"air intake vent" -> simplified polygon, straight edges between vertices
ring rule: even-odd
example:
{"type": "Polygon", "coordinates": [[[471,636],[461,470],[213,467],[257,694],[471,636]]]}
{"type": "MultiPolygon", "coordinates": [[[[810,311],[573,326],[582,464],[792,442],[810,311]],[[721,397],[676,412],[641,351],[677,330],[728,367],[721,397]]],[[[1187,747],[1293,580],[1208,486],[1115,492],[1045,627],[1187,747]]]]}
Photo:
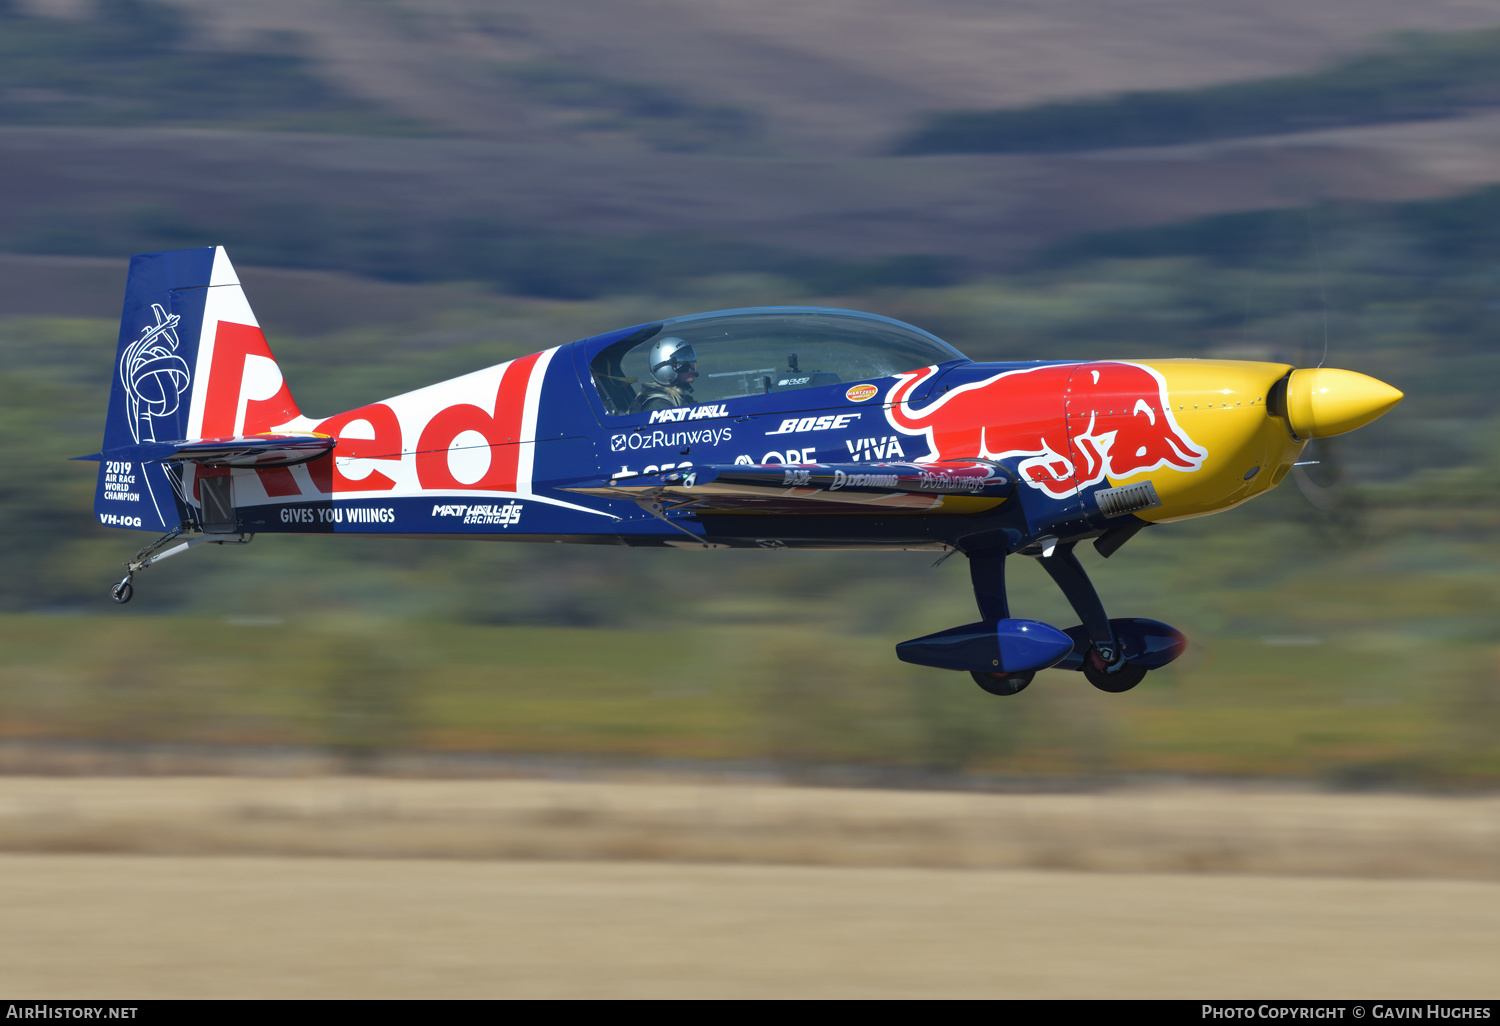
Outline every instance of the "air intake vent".
{"type": "Polygon", "coordinates": [[[199,478],[198,483],[201,500],[200,529],[207,534],[230,534],[238,532],[237,517],[233,499],[232,478],[227,472],[220,476],[199,478]]]}
{"type": "Polygon", "coordinates": [[[1106,517],[1115,517],[1143,510],[1159,507],[1161,502],[1151,481],[1144,481],[1123,486],[1103,489],[1095,493],[1094,497],[1102,514],[1106,517]]]}

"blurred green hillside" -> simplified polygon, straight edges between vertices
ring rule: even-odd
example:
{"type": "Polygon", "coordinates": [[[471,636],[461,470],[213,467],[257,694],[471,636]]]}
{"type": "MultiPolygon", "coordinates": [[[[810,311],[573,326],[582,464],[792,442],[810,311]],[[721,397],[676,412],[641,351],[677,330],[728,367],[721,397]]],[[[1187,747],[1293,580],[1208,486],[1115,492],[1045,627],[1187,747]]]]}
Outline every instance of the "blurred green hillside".
{"type": "MultiPolygon", "coordinates": [[[[328,746],[358,760],[388,750],[579,753],[616,758],[728,759],[797,767],[856,765],[896,770],[1078,776],[1163,773],[1303,777],[1354,785],[1472,786],[1500,781],[1500,428],[1495,399],[1500,383],[1500,267],[1492,241],[1494,192],[1436,204],[1317,208],[1084,238],[1014,274],[930,287],[867,286],[857,294],[826,294],[811,279],[749,273],[678,279],[669,289],[569,301],[508,297],[477,286],[401,286],[407,312],[329,328],[329,310],[284,307],[267,331],[303,409],[329,413],[561,341],[669,314],[789,300],[876,310],[931,328],[975,358],[1219,355],[1318,363],[1327,337],[1327,364],[1373,373],[1406,391],[1407,401],[1375,425],[1308,452],[1343,499],[1333,511],[1317,511],[1289,486],[1227,514],[1149,530],[1108,561],[1085,554],[1112,614],[1151,616],[1180,625],[1193,641],[1188,657],[1123,697],[1094,692],[1077,674],[1046,673],[1022,696],[992,699],[961,675],[911,668],[893,659],[893,643],[971,618],[966,566],[915,554],[632,551],[617,548],[264,537],[245,549],[198,551],[143,574],[132,606],[111,608],[104,588],[142,537],[98,528],[90,514],[94,467],[65,459],[97,447],[117,326],[107,321],[31,318],[0,323],[7,472],[0,484],[7,575],[0,583],[0,737],[328,746]]],[[[1020,558],[1012,576],[1016,612],[1066,625],[1074,619],[1043,574],[1020,558]]]]}

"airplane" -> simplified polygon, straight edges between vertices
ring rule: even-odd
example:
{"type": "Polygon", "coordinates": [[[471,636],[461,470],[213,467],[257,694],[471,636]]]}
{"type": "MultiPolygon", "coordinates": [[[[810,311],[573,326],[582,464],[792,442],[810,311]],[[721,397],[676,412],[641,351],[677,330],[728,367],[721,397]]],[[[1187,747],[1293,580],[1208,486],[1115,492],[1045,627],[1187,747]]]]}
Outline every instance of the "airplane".
{"type": "Polygon", "coordinates": [[[702,548],[929,550],[968,558],[979,620],[896,645],[898,659],[971,675],[991,695],[1015,695],[1043,668],[1075,670],[1104,692],[1125,692],[1183,652],[1185,636],[1160,620],[1109,617],[1074,550],[1087,540],[1106,558],[1146,527],[1228,510],[1280,484],[1309,440],[1354,431],[1396,406],[1403,393],[1379,380],[1347,370],[1219,359],[975,362],[923,329],[872,313],[813,307],[760,307],[678,316],[574,341],[322,419],[303,415],[293,398],[222,246],[137,255],[130,264],[106,428],[99,463],[95,510],[101,525],[163,534],[138,552],[110,595],[127,603],[140,570],[202,544],[247,543],[257,534],[349,534],[702,548]],[[1059,587],[1081,622],[1066,629],[1010,615],[1004,565],[1013,555],[1035,558],[1059,587]]]}

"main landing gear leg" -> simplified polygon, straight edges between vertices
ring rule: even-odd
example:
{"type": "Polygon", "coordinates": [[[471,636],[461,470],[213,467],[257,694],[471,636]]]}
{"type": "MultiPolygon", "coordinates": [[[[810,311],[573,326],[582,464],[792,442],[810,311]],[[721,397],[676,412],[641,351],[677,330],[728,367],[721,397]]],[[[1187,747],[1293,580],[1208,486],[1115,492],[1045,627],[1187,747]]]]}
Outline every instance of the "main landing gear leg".
{"type": "MultiPolygon", "coordinates": [[[[1010,617],[1005,585],[1004,566],[1006,555],[1005,550],[993,549],[968,553],[972,583],[981,618],[986,623],[995,624],[1010,617]]],[[[1029,685],[1035,676],[1034,671],[1010,673],[969,672],[980,688],[991,694],[1006,696],[1018,693],[1029,685]]]]}
{"type": "Polygon", "coordinates": [[[133,596],[133,578],[136,573],[155,563],[205,543],[222,544],[248,544],[253,538],[254,534],[238,534],[218,537],[204,536],[193,537],[170,548],[166,547],[181,535],[185,528],[179,527],[142,548],[127,564],[127,573],[121,580],[110,587],[111,598],[117,603],[123,604],[129,602],[133,596]]]}
{"type": "Polygon", "coordinates": [[[1124,659],[1101,601],[1086,573],[1073,551],[1076,542],[1057,545],[1050,556],[1038,557],[1043,567],[1053,579],[1080,618],[1091,644],[1091,650],[1085,658],[1083,669],[1086,677],[1095,687],[1112,692],[1123,692],[1137,685],[1146,673],[1145,668],[1128,663],[1124,659]]]}
{"type": "Polygon", "coordinates": [[[993,549],[973,552],[968,554],[971,578],[976,600],[982,620],[987,623],[996,623],[1009,617],[1008,602],[1005,583],[1005,550],[993,549]]]}

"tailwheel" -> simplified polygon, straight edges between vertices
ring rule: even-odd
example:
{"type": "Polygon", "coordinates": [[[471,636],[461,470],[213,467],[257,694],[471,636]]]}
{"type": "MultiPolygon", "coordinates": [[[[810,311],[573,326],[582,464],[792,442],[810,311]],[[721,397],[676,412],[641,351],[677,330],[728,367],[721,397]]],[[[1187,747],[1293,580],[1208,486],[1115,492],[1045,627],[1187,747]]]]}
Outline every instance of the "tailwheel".
{"type": "Polygon", "coordinates": [[[1036,671],[1030,671],[1007,674],[971,671],[971,675],[980,688],[993,695],[1005,696],[1014,695],[1025,689],[1032,682],[1036,671]]]}
{"type": "Polygon", "coordinates": [[[128,603],[133,596],[133,585],[129,577],[127,577],[116,584],[111,586],[110,591],[111,597],[114,602],[121,604],[128,603]]]}
{"type": "Polygon", "coordinates": [[[1147,668],[1121,660],[1113,667],[1107,666],[1097,652],[1091,650],[1084,662],[1083,673],[1090,684],[1103,691],[1111,693],[1122,693],[1131,689],[1141,682],[1147,672],[1147,668]]]}

